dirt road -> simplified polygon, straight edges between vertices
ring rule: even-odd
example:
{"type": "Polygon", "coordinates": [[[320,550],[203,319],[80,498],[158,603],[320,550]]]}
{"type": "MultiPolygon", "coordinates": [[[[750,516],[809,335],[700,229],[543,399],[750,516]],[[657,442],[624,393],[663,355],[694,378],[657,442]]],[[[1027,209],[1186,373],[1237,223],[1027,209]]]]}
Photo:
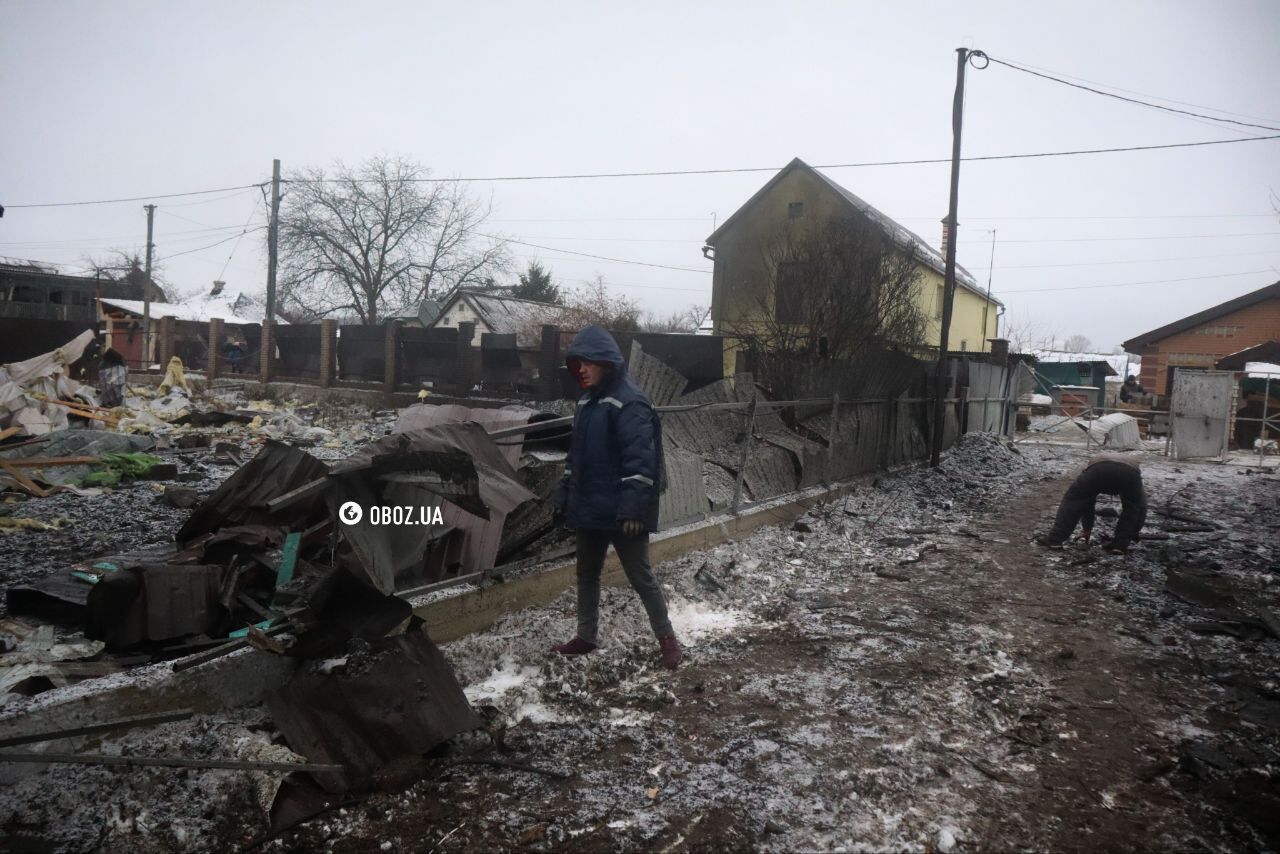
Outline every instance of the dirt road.
{"type": "Polygon", "coordinates": [[[271,846],[359,850],[791,850],[1047,848],[1061,850],[1275,849],[1280,846],[1278,641],[1229,621],[1238,634],[1206,634],[1204,610],[1165,593],[1166,569],[1196,572],[1276,606],[1280,478],[1149,458],[1145,464],[1153,507],[1191,504],[1216,518],[1214,534],[1169,534],[1121,558],[1079,549],[1051,553],[1029,544],[1083,459],[1061,448],[1012,448],[989,437],[970,437],[941,470],[884,476],[840,504],[821,507],[790,532],[776,529],[660,567],[678,630],[690,647],[690,662],[673,675],[656,669],[656,648],[631,591],[610,592],[603,611],[607,646],[582,660],[548,658],[549,643],[572,635],[572,598],[512,616],[489,632],[445,647],[475,704],[488,705],[513,759],[567,774],[563,781],[528,772],[441,760],[433,779],[313,822],[271,846]]]}

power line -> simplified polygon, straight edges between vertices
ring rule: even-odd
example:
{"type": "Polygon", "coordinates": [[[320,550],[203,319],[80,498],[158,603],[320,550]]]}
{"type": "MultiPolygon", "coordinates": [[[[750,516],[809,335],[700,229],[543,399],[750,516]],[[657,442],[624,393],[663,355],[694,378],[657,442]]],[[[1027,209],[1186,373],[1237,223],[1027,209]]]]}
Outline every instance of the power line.
{"type": "Polygon", "coordinates": [[[209,245],[170,254],[164,256],[164,260],[167,261],[177,257],[202,251],[224,244],[233,240],[237,240],[250,231],[261,231],[266,229],[265,224],[252,229],[248,229],[240,234],[232,235],[209,245]]]}
{"type": "MultiPolygon", "coordinates": [[[[410,179],[415,183],[490,182],[652,177],[671,177],[701,175],[778,172],[781,166],[712,169],[531,175],[521,176],[494,176],[410,179]]],[[[1280,139],[1280,133],[1272,135],[1234,139],[1105,148],[1066,150],[1059,151],[962,157],[963,162],[995,161],[1112,153],[1178,149],[1280,139]]],[[[950,164],[949,158],[880,161],[816,165],[815,169],[861,168],[869,167],[950,164]]],[[[343,179],[291,179],[290,183],[343,183],[343,179]]]]}
{"type": "MultiPolygon", "coordinates": [[[[1037,77],[1102,96],[1174,114],[1202,119],[1244,127],[1272,131],[1280,131],[1280,127],[1240,121],[1235,119],[1223,118],[1162,105],[1105,91],[1017,65],[988,55],[987,57],[991,62],[1037,77]]],[[[1248,140],[1230,140],[1231,142],[1248,140]]]]}
{"type": "MultiPolygon", "coordinates": [[[[779,166],[713,169],[561,174],[515,176],[494,176],[411,179],[415,183],[490,182],[655,177],[776,172],[779,166]]],[[[1280,139],[1278,134],[1243,138],[1189,142],[1012,154],[969,156],[960,159],[965,162],[997,161],[1191,148],[1280,139]]],[[[258,189],[267,186],[269,181],[251,184],[203,190],[108,199],[42,203],[9,204],[8,209],[54,208],[156,200],[258,189]]],[[[875,161],[816,165],[817,169],[866,168],[870,167],[947,164],[951,160],[944,158],[924,158],[911,160],[875,161]]],[[[288,179],[281,183],[340,183],[342,179],[288,179]]],[[[1279,130],[1268,126],[1256,125],[1261,128],[1279,130]]]]}
{"type": "MultiPolygon", "coordinates": [[[[0,242],[0,246],[14,246],[53,247],[63,245],[78,245],[86,243],[120,241],[136,242],[136,234],[116,237],[92,237],[43,241],[20,241],[0,242]]],[[[230,225],[172,232],[166,232],[157,236],[167,239],[190,240],[192,235],[205,235],[216,232],[235,231],[242,229],[243,225],[230,225]]]]}
{"type": "MultiPolygon", "coordinates": [[[[1020,243],[1054,243],[1087,242],[1137,241],[1156,240],[1175,240],[1215,238],[1262,237],[1280,237],[1280,232],[1204,234],[1156,236],[1069,238],[1013,239],[1000,240],[1001,244],[1020,243]]],[[[983,240],[964,240],[957,243],[979,243],[986,245],[989,241],[983,240]]]]}
{"type": "Polygon", "coordinates": [[[259,184],[245,185],[212,189],[111,199],[42,203],[19,204],[5,205],[10,209],[48,208],[121,203],[213,194],[252,189],[263,185],[259,184]]]}
{"type": "Polygon", "coordinates": [[[609,257],[545,246],[495,235],[481,234],[481,236],[517,245],[604,261],[663,269],[703,274],[710,274],[710,270],[683,267],[609,257]]]}
{"type": "Polygon", "coordinates": [[[1043,293],[1092,289],[1104,289],[1156,284],[1170,284],[1233,277],[1257,275],[1276,272],[1271,269],[1193,277],[1096,285],[1072,286],[1035,289],[1019,289],[1001,290],[1000,295],[1016,293],[1043,293]]]}
{"type": "Polygon", "coordinates": [[[995,269],[1000,270],[1064,268],[1098,266],[1111,266],[1121,264],[1135,264],[1140,263],[1149,264],[1231,258],[1240,258],[1274,254],[1273,249],[1262,252],[1221,254],[1217,255],[1173,257],[1110,261],[1080,262],[1052,264],[1000,265],[993,268],[982,266],[967,267],[970,271],[995,269]]]}

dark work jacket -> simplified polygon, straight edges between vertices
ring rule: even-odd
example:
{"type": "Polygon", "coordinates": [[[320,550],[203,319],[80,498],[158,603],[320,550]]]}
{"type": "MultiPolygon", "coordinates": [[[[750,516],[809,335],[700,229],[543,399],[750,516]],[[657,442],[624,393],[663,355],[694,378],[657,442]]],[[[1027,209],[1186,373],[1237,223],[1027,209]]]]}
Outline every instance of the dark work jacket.
{"type": "Polygon", "coordinates": [[[660,484],[663,469],[661,425],[649,399],[627,375],[622,355],[611,335],[601,327],[589,326],[580,331],[566,354],[571,371],[578,361],[606,362],[614,366],[599,387],[589,389],[577,403],[574,419],[571,446],[557,499],[565,514],[566,525],[574,529],[617,530],[625,520],[640,520],[648,532],[657,530],[660,484]]]}

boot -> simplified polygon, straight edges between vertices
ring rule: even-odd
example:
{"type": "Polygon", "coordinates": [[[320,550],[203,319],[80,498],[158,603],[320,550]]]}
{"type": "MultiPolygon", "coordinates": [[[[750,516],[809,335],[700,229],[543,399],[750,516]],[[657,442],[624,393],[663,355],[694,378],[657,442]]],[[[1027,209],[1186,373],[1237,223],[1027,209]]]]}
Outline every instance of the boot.
{"type": "Polygon", "coordinates": [[[554,647],[554,651],[562,655],[569,656],[583,655],[591,652],[598,648],[596,644],[585,641],[576,637],[568,642],[554,647]]]}
{"type": "Polygon", "coordinates": [[[1034,542],[1040,546],[1054,550],[1062,550],[1064,546],[1063,542],[1056,541],[1049,538],[1048,535],[1041,535],[1034,538],[1034,542]]]}
{"type": "Polygon", "coordinates": [[[661,660],[664,667],[671,670],[676,669],[683,659],[683,652],[677,640],[674,635],[668,635],[659,638],[661,654],[661,660]]]}

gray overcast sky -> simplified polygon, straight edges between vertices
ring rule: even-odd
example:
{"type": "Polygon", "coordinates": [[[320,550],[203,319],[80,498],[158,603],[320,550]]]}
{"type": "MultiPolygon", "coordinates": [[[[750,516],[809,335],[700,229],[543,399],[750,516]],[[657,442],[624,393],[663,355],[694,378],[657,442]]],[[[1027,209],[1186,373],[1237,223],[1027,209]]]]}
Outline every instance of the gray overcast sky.
{"type": "MultiPolygon", "coordinates": [[[[0,255],[75,265],[87,254],[145,242],[143,203],[23,209],[15,205],[167,193],[247,184],[267,179],[273,156],[289,167],[359,161],[376,153],[405,154],[447,177],[782,166],[797,155],[813,165],[948,157],[956,46],[980,49],[995,57],[1256,124],[1280,125],[1280,2],[860,3],[591,3],[253,2],[16,2],[0,1],[0,205],[0,255]]],[[[1189,313],[1280,279],[1280,140],[1193,149],[964,164],[961,177],[959,260],[985,283],[993,228],[997,230],[993,286],[1016,321],[1032,321],[1063,336],[1080,332],[1104,348],[1189,313]]],[[[702,270],[683,273],[514,247],[518,263],[537,256],[570,285],[602,272],[613,286],[658,313],[709,302],[711,265],[700,257],[702,240],[770,176],[751,174],[476,184],[494,203],[493,231],[544,246],[702,270]]],[[[1078,91],[994,65],[968,76],[964,153],[970,156],[1239,138],[1271,132],[1176,116],[1078,91]]],[[[266,278],[261,234],[200,249],[265,219],[261,195],[252,191],[157,201],[156,250],[168,277],[182,290],[200,290],[224,270],[231,287],[260,291],[266,278]]],[[[936,245],[948,201],[946,165],[830,169],[829,175],[936,245]]]]}

